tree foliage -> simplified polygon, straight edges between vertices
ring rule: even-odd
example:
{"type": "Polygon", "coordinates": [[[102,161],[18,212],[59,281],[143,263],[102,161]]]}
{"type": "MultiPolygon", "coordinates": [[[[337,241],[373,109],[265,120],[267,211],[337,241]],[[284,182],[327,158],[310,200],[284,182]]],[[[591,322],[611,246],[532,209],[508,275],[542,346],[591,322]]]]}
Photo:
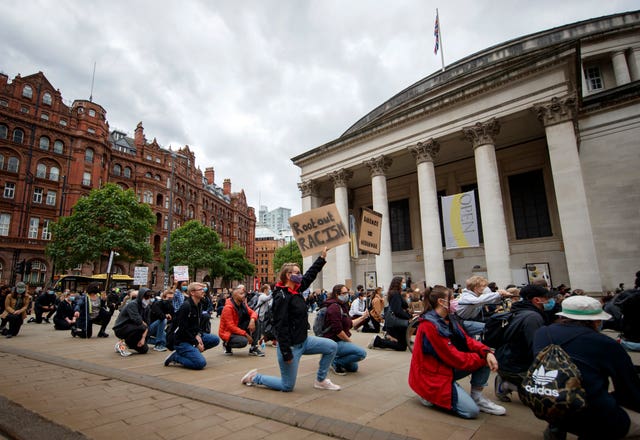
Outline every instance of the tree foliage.
{"type": "Polygon", "coordinates": [[[115,184],[109,183],[102,188],[92,190],[88,196],[83,197],[76,203],[70,216],[61,218],[51,226],[52,240],[46,249],[47,256],[52,259],[57,268],[62,271],[87,262],[97,262],[103,256],[108,255],[111,250],[118,252],[120,260],[131,261],[140,260],[148,262],[152,260],[152,251],[149,241],[155,222],[155,218],[148,204],[139,203],[133,190],[124,190],[115,184]]]}
{"type": "Polygon", "coordinates": [[[301,272],[304,272],[303,263],[303,259],[298,246],[295,241],[291,241],[286,245],[280,248],[275,251],[274,260],[274,266],[276,277],[284,263],[291,262],[297,263],[301,270],[301,272]]]}
{"type": "MultiPolygon", "coordinates": [[[[169,257],[170,267],[177,266],[188,266],[190,275],[196,274],[199,269],[205,269],[211,272],[222,272],[224,265],[223,246],[216,231],[202,224],[197,220],[190,220],[180,227],[171,232],[169,257]]],[[[166,250],[166,240],[161,252],[164,259],[166,250]]]]}
{"type": "Polygon", "coordinates": [[[221,277],[224,285],[229,287],[232,281],[242,281],[245,277],[255,275],[255,266],[247,260],[246,256],[245,249],[237,245],[233,245],[230,249],[224,249],[224,268],[221,277]]]}

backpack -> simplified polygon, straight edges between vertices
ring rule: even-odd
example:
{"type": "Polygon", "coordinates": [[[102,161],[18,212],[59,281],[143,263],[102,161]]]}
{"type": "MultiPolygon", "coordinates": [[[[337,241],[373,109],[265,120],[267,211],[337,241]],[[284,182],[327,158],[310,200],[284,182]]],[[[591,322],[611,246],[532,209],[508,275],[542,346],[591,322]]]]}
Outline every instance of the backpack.
{"type": "Polygon", "coordinates": [[[313,331],[316,336],[323,336],[330,329],[325,326],[325,319],[328,306],[322,306],[317,312],[315,320],[313,326],[313,331]]]}
{"type": "Polygon", "coordinates": [[[581,374],[578,368],[563,348],[553,342],[537,355],[518,390],[520,401],[531,409],[536,417],[552,424],[565,420],[569,416],[579,412],[586,407],[586,392],[581,383],[581,374]]]}
{"type": "Polygon", "coordinates": [[[262,321],[263,325],[262,332],[265,340],[275,340],[276,338],[275,325],[274,327],[273,305],[272,300],[268,300],[262,307],[265,307],[264,316],[262,321]]]}
{"type": "Polygon", "coordinates": [[[489,347],[496,349],[500,347],[506,343],[506,335],[507,329],[514,316],[514,312],[505,312],[492,315],[486,322],[482,337],[482,342],[489,347]]]}

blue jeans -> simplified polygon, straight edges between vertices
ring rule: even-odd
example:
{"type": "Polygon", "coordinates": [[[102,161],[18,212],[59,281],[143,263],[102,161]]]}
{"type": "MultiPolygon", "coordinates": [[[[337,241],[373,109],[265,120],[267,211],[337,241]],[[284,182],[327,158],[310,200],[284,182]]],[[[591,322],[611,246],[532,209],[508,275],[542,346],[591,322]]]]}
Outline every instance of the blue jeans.
{"type": "MultiPolygon", "coordinates": [[[[457,398],[452,409],[454,413],[463,418],[470,419],[478,418],[479,410],[477,405],[470,395],[456,382],[454,383],[457,398]]],[[[486,387],[491,372],[489,366],[484,366],[473,372],[458,370],[454,370],[454,381],[456,381],[471,374],[471,387],[486,387]]]]}
{"type": "Polygon", "coordinates": [[[464,320],[462,325],[467,334],[473,338],[479,339],[475,336],[481,335],[483,333],[486,323],[478,321],[464,320]]]}
{"type": "MultiPolygon", "coordinates": [[[[187,342],[181,342],[175,346],[175,350],[170,359],[180,364],[189,369],[200,370],[206,366],[206,361],[204,357],[197,347],[194,346],[187,342]]],[[[219,344],[220,340],[218,336],[211,334],[202,334],[201,336],[205,350],[215,347],[219,344]]]]}
{"type": "Polygon", "coordinates": [[[623,338],[621,338],[620,343],[627,351],[640,351],[640,343],[626,340],[623,338]]]}
{"type": "Polygon", "coordinates": [[[303,354],[322,354],[319,364],[316,379],[321,382],[326,378],[330,366],[336,354],[338,347],[336,342],[326,338],[312,336],[308,336],[304,342],[292,346],[293,358],[289,364],[285,362],[280,349],[280,343],[277,347],[277,357],[281,373],[281,377],[269,376],[257,374],[252,382],[275,390],[289,392],[293,390],[295,385],[298,367],[300,359],[303,354]]]}
{"type": "Polygon", "coordinates": [[[155,339],[155,343],[156,347],[162,347],[166,346],[166,334],[165,329],[167,322],[166,318],[162,320],[157,320],[152,323],[149,327],[147,335],[147,341],[152,337],[156,338],[155,339]]]}
{"type": "Polygon", "coordinates": [[[337,341],[338,348],[333,363],[334,367],[341,367],[350,372],[356,372],[358,369],[358,362],[364,360],[366,357],[366,350],[353,343],[344,341],[337,341]]]}

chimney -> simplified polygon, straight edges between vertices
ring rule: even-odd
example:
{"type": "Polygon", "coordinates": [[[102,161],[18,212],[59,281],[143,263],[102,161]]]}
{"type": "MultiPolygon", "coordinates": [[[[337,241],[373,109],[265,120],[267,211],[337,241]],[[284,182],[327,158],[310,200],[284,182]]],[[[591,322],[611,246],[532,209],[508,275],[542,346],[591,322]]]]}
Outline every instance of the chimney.
{"type": "Polygon", "coordinates": [[[205,169],[205,174],[204,172],[205,178],[206,180],[209,185],[213,185],[214,183],[214,169],[213,167],[209,167],[205,169]]]}
{"type": "Polygon", "coordinates": [[[230,195],[231,193],[231,181],[229,178],[225,178],[227,179],[224,179],[223,188],[223,193],[226,195],[230,195]]]}
{"type": "Polygon", "coordinates": [[[139,147],[144,145],[146,144],[146,140],[144,136],[144,129],[142,125],[142,122],[139,122],[135,130],[134,140],[134,144],[139,147]]]}

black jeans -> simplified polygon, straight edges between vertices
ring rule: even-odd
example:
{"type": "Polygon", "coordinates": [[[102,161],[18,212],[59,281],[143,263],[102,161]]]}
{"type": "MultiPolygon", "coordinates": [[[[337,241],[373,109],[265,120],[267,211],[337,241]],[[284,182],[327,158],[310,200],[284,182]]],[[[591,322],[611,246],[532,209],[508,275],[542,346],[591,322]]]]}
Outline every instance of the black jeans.
{"type": "Polygon", "coordinates": [[[45,310],[40,306],[37,303],[34,307],[35,321],[37,323],[42,323],[43,319],[43,315],[46,311],[47,313],[46,320],[47,318],[47,320],[51,318],[55,312],[55,306],[50,309],[52,310],[45,310]]]}
{"type": "Polygon", "coordinates": [[[21,314],[15,315],[17,314],[9,314],[6,318],[8,325],[7,335],[15,336],[18,334],[23,323],[23,318],[21,314]]]}
{"type": "Polygon", "coordinates": [[[134,350],[141,354],[144,354],[148,352],[149,348],[146,342],[140,347],[138,345],[139,341],[141,340],[142,336],[147,328],[143,325],[127,324],[113,332],[117,337],[124,340],[126,344],[129,348],[134,350]]]}
{"type": "Polygon", "coordinates": [[[92,333],[93,323],[101,326],[98,334],[104,333],[110,321],[111,317],[111,313],[104,309],[100,309],[99,313],[97,317],[93,319],[87,317],[87,321],[86,328],[79,328],[79,327],[75,329],[75,335],[81,338],[92,338],[92,333]]]}
{"type": "Polygon", "coordinates": [[[374,319],[370,317],[363,322],[361,331],[364,333],[379,333],[380,331],[380,323],[374,319]]]}

